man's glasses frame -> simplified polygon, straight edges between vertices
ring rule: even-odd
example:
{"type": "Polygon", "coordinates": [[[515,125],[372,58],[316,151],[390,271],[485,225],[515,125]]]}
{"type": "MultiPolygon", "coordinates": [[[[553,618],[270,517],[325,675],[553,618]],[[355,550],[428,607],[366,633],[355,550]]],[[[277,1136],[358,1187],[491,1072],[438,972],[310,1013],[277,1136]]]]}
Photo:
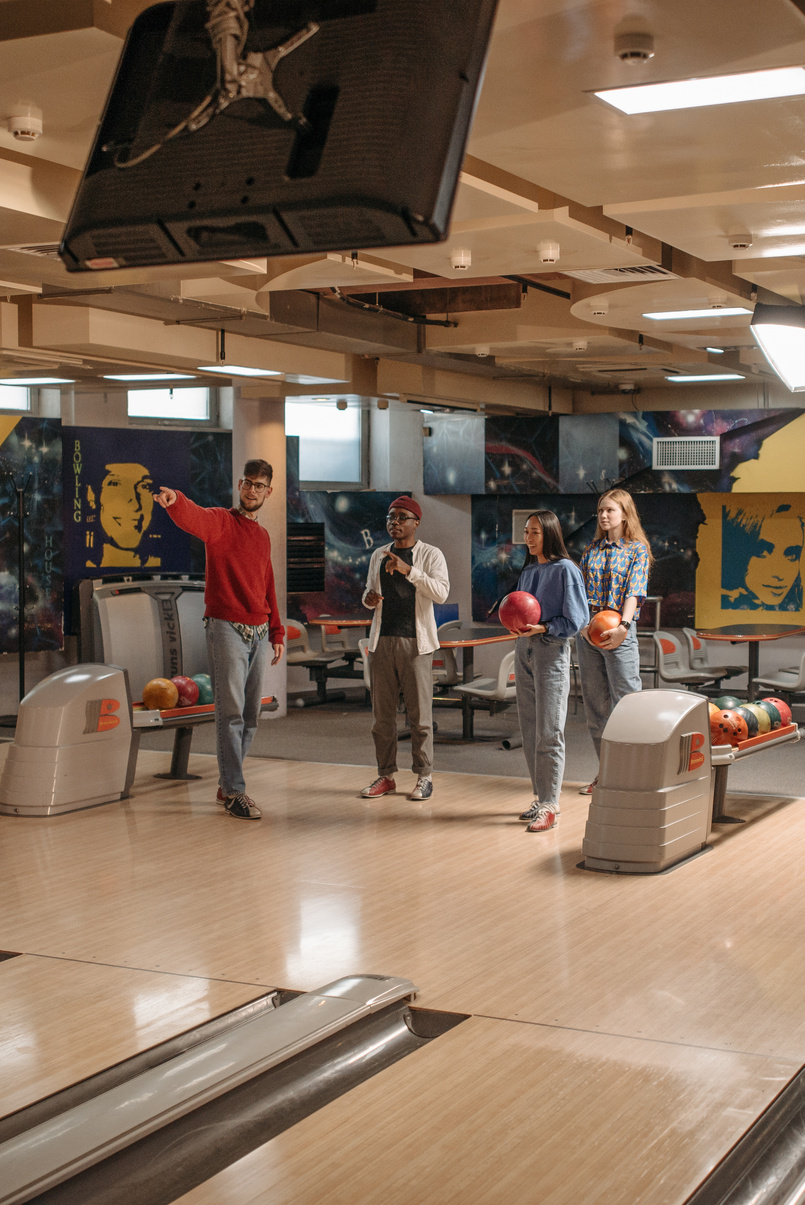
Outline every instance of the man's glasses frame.
{"type": "Polygon", "coordinates": [[[241,488],[249,488],[258,494],[263,493],[271,487],[267,484],[262,482],[255,482],[249,479],[243,479],[241,482],[241,488]]]}

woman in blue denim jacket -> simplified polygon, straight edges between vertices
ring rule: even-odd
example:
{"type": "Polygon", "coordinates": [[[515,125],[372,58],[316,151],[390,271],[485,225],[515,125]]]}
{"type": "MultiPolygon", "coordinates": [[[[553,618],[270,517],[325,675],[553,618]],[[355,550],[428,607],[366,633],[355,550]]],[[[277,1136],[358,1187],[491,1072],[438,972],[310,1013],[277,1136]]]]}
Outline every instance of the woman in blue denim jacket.
{"type": "Polygon", "coordinates": [[[550,510],[539,510],[528,516],[524,533],[529,554],[516,588],[534,595],[541,605],[541,622],[519,628],[515,654],[515,685],[524,752],[534,792],[533,802],[519,818],[529,821],[527,832],[546,832],[556,825],[560,809],[559,801],[565,758],[564,730],[569,690],[570,640],[587,623],[589,618],[583,579],[578,567],[568,558],[558,517],[550,510]]]}

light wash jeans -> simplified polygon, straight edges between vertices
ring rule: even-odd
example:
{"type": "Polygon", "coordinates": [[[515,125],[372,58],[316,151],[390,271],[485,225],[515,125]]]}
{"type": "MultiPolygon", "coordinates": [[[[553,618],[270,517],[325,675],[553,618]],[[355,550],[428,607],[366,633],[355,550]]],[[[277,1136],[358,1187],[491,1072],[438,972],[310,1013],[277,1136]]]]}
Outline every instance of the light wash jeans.
{"type": "Polygon", "coordinates": [[[215,701],[216,745],[220,785],[225,795],[245,792],[243,761],[249,750],[256,731],[262,695],[262,687],[268,641],[267,633],[260,641],[254,638],[248,645],[228,621],[210,618],[205,626],[209,666],[215,701]]]}
{"type": "Polygon", "coordinates": [[[577,655],[587,724],[596,752],[599,757],[603,731],[610,714],[617,702],[626,695],[642,689],[639,667],[639,651],[636,630],[631,626],[622,644],[613,650],[601,650],[591,644],[580,635],[576,637],[577,655]]]}
{"type": "Polygon", "coordinates": [[[515,681],[517,702],[524,752],[535,797],[542,804],[559,811],[559,800],[565,761],[565,744],[564,731],[569,690],[570,644],[568,639],[539,634],[517,639],[515,653],[515,681]]]}

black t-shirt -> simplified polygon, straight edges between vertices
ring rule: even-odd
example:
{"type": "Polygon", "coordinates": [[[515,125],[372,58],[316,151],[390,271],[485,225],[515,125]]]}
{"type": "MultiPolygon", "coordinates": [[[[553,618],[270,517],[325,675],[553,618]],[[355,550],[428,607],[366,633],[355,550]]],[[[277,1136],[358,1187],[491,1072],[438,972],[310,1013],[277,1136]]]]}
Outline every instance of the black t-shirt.
{"type": "MultiPolygon", "coordinates": [[[[382,615],[380,636],[416,638],[415,610],[415,601],[416,589],[406,576],[396,571],[392,573],[387,572],[388,559],[384,557],[381,564],[380,575],[380,592],[383,597],[382,615]]],[[[392,548],[393,553],[410,566],[413,562],[413,547],[409,548],[392,548]]]]}

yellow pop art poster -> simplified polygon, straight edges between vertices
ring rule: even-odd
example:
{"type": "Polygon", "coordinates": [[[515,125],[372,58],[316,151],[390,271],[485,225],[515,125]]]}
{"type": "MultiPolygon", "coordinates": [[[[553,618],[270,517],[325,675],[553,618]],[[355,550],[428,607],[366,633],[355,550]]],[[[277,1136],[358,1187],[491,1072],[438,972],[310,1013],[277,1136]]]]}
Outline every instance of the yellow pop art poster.
{"type": "Polygon", "coordinates": [[[700,527],[697,540],[696,602],[695,619],[697,628],[712,628],[742,622],[760,623],[774,620],[805,624],[805,605],[803,601],[802,563],[805,540],[805,493],[743,493],[738,494],[701,494],[697,496],[706,520],[700,527]]]}

